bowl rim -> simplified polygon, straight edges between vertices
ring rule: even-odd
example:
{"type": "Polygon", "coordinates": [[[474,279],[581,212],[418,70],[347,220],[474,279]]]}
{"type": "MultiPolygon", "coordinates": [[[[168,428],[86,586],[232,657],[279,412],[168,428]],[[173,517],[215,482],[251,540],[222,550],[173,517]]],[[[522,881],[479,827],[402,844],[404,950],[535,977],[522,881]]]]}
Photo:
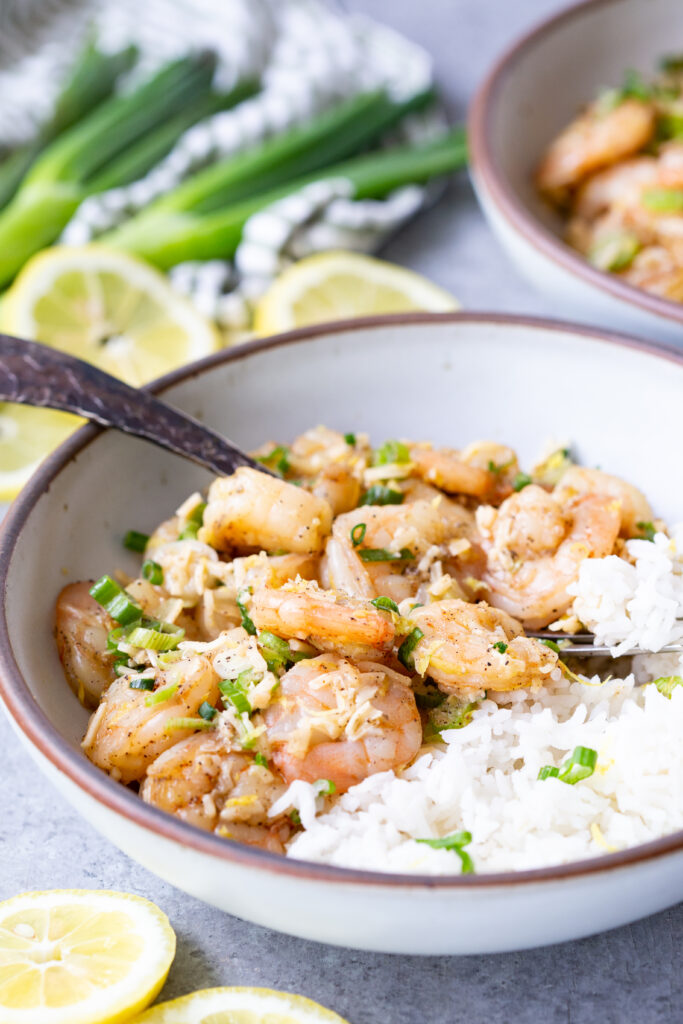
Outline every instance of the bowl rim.
{"type": "MultiPolygon", "coordinates": [[[[32,695],[14,656],[7,618],[7,579],[10,560],[28,515],[59,473],[108,428],[86,424],[66,440],[42,463],[10,507],[0,528],[0,700],[21,737],[77,788],[128,822],[194,851],[241,867],[262,869],[283,877],[400,889],[498,889],[502,887],[550,883],[622,869],[683,851],[683,830],[622,851],[558,865],[521,871],[465,875],[415,875],[346,868],[289,858],[205,832],[145,803],[134,793],[110,778],[62,737],[32,695]]],[[[271,349],[310,340],[333,341],[337,334],[408,325],[438,323],[485,324],[555,331],[564,336],[580,336],[596,342],[640,351],[683,366],[683,353],[673,347],[621,334],[545,318],[491,313],[448,312],[439,314],[421,313],[396,314],[316,325],[225,349],[156,379],[148,388],[154,394],[211,371],[214,367],[228,364],[271,349]]]]}
{"type": "Polygon", "coordinates": [[[541,223],[518,197],[495,159],[493,121],[496,104],[506,87],[510,75],[514,68],[538,42],[568,22],[580,17],[595,8],[618,4],[621,0],[582,0],[539,22],[504,50],[476,92],[468,113],[468,135],[473,176],[483,187],[498,211],[512,228],[534,249],[564,270],[612,297],[652,315],[683,325],[683,304],[654,295],[592,265],[541,223]]]}

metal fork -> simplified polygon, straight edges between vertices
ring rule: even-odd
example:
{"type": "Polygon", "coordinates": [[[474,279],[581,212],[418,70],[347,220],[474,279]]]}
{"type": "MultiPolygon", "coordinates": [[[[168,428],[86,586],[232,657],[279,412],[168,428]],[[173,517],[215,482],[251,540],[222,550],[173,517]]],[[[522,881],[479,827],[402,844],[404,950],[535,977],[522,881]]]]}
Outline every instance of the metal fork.
{"type": "MultiPolygon", "coordinates": [[[[550,640],[559,645],[561,654],[582,657],[611,655],[611,647],[596,644],[594,634],[587,632],[572,634],[544,630],[527,632],[527,636],[541,640],[550,640]]],[[[648,652],[635,648],[631,648],[621,653],[618,657],[625,657],[643,653],[683,653],[683,643],[664,645],[656,652],[648,652]]]]}

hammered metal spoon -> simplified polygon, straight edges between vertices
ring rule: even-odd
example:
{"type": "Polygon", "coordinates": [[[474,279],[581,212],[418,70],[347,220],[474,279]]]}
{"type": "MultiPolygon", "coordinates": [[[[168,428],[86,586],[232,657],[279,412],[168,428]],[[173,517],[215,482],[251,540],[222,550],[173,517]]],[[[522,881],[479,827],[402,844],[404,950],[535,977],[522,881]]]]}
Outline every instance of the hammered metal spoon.
{"type": "Polygon", "coordinates": [[[88,363],[45,345],[0,334],[0,400],[74,413],[102,426],[111,427],[145,439],[161,447],[188,458],[220,475],[228,475],[243,465],[268,473],[268,469],[223,437],[189,416],[166,404],[144,389],[136,389],[88,363]]]}

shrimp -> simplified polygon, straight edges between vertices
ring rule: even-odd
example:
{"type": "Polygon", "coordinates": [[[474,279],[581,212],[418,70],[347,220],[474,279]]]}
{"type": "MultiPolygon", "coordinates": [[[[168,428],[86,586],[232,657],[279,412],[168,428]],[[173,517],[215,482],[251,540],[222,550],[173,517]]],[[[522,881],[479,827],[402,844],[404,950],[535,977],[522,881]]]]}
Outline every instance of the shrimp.
{"type": "Polygon", "coordinates": [[[328,575],[331,587],[357,598],[371,600],[379,596],[387,596],[398,602],[415,595],[420,583],[428,577],[428,565],[422,566],[422,559],[428,559],[448,537],[447,525],[438,510],[431,502],[420,500],[405,505],[365,506],[336,518],[326,550],[328,575]],[[361,556],[364,549],[387,550],[390,555],[399,555],[404,548],[409,552],[409,558],[380,561],[364,561],[361,556]],[[354,544],[359,532],[363,533],[361,544],[354,544]]]}
{"type": "Polygon", "coordinates": [[[282,676],[278,699],[265,710],[264,719],[275,765],[288,783],[298,779],[313,782],[319,779],[330,779],[339,794],[375,773],[399,768],[409,763],[417,753],[422,743],[422,725],[408,677],[373,662],[354,664],[339,655],[325,654],[313,659],[300,662],[282,676]]]}
{"type": "Polygon", "coordinates": [[[536,172],[536,182],[539,190],[555,200],[561,200],[569,189],[574,187],[591,174],[638,152],[653,136],[656,118],[655,108],[636,99],[627,99],[605,114],[595,104],[576,119],[551,143],[536,172]]]}
{"type": "Polygon", "coordinates": [[[481,580],[489,587],[488,601],[521,621],[526,628],[542,628],[564,613],[573,601],[566,588],[577,579],[581,563],[588,557],[603,557],[611,554],[618,536],[621,522],[620,503],[610,495],[590,493],[579,495],[563,504],[538,485],[530,485],[506,500],[498,510],[483,507],[478,510],[478,522],[482,531],[482,543],[488,560],[481,580]]]}
{"type": "Polygon", "coordinates": [[[658,183],[658,162],[656,158],[647,156],[640,156],[607,168],[590,177],[577,191],[573,209],[574,215],[589,221],[608,210],[616,207],[625,211],[633,211],[639,208],[643,189],[658,183]]]}
{"type": "Polygon", "coordinates": [[[112,653],[107,650],[107,635],[117,625],[107,613],[89,594],[90,582],[78,582],[67,586],[61,592],[57,600],[55,634],[59,656],[68,683],[83,705],[88,708],[96,708],[103,692],[114,678],[112,653]]]}
{"type": "Polygon", "coordinates": [[[498,502],[513,490],[511,482],[518,469],[516,454],[510,449],[494,442],[475,442],[460,452],[446,448],[434,449],[430,446],[416,445],[411,449],[411,459],[415,472],[425,481],[449,493],[457,493],[492,502],[498,502]]]}
{"type": "Polygon", "coordinates": [[[642,529],[638,524],[649,523],[653,521],[653,511],[645,495],[633,485],[617,477],[596,469],[574,466],[564,474],[554,491],[555,500],[562,504],[579,495],[594,494],[607,495],[619,503],[620,513],[620,533],[622,537],[635,537],[644,535],[642,529]]]}
{"type": "Polygon", "coordinates": [[[558,663],[557,654],[537,641],[523,636],[521,625],[505,612],[481,602],[473,604],[458,600],[446,600],[415,609],[410,616],[410,622],[424,633],[414,650],[415,667],[420,673],[432,677],[442,691],[450,694],[482,689],[504,691],[543,685],[558,663]]]}
{"type": "Polygon", "coordinates": [[[315,495],[329,503],[334,516],[350,511],[357,505],[360,498],[362,476],[371,450],[363,436],[354,439],[351,446],[342,434],[321,425],[302,434],[292,443],[289,454],[291,471],[296,475],[305,479],[305,486],[315,495]]]}
{"type": "Polygon", "coordinates": [[[156,670],[156,689],[152,692],[130,689],[128,677],[117,678],[108,688],[99,707],[92,717],[82,745],[86,755],[93,763],[125,784],[143,779],[147,767],[165,750],[192,734],[192,729],[175,728],[172,719],[196,716],[201,702],[216,703],[220,695],[218,687],[219,678],[207,657],[193,654],[183,656],[163,670],[156,670]]]}
{"type": "Polygon", "coordinates": [[[374,607],[368,602],[337,595],[334,591],[323,590],[316,584],[299,580],[288,583],[278,589],[263,588],[255,591],[249,606],[249,614],[258,628],[268,630],[283,638],[304,640],[321,650],[344,653],[351,657],[389,651],[394,644],[395,632],[391,614],[374,607]]]}
{"type": "Polygon", "coordinates": [[[250,468],[242,467],[230,476],[216,479],[210,487],[199,540],[220,551],[252,549],[279,550],[304,554],[319,553],[331,528],[332,513],[328,503],[300,487],[250,468]]]}
{"type": "Polygon", "coordinates": [[[242,842],[282,853],[291,831],[288,821],[269,822],[268,811],[272,803],[284,792],[285,786],[277,773],[255,762],[252,754],[228,750],[217,728],[209,732],[192,735],[160,754],[149,767],[139,793],[144,801],[206,831],[214,831],[226,838],[237,838],[242,842]]]}

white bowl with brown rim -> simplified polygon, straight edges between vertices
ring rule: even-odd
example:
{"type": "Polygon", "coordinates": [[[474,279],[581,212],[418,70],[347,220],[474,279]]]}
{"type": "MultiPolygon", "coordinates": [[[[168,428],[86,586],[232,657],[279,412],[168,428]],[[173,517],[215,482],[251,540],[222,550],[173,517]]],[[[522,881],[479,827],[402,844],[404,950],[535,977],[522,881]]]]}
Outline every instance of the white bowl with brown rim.
{"type": "Polygon", "coordinates": [[[571,7],[545,21],[505,51],[480,88],[470,109],[468,128],[474,186],[488,222],[518,269],[538,290],[558,299],[558,311],[584,321],[633,332],[683,346],[683,304],[653,295],[595,267],[563,241],[564,225],[559,215],[540,198],[534,187],[533,172],[549,143],[603,87],[620,84],[626,69],[654,70],[661,56],[679,48],[683,39],[683,7],[678,0],[589,0],[571,7]]]}
{"type": "MultiPolygon", "coordinates": [[[[443,876],[391,875],[301,862],[242,845],[199,830],[147,804],[92,765],[79,749],[88,716],[64,681],[52,634],[55,597],[66,581],[91,578],[117,567],[133,572],[137,562],[121,548],[121,537],[129,527],[149,531],[192,490],[206,486],[210,475],[189,462],[117,432],[86,426],[47,459],[10,509],[0,534],[0,694],[15,730],[40,769],[89,822],[126,853],[175,886],[230,913],[278,930],[328,943],[379,951],[416,954],[481,953],[524,948],[578,937],[619,925],[676,903],[683,897],[683,831],[638,847],[584,861],[516,873],[443,876]]],[[[479,314],[416,314],[316,327],[229,350],[170,375],[155,386],[165,398],[249,448],[270,437],[286,439],[321,421],[340,430],[367,430],[375,438],[412,435],[458,445],[480,436],[509,441],[528,465],[547,436],[572,436],[582,459],[633,479],[650,497],[657,513],[673,519],[683,510],[683,480],[671,471],[672,440],[683,434],[683,355],[627,339],[557,323],[479,314]]]]}

